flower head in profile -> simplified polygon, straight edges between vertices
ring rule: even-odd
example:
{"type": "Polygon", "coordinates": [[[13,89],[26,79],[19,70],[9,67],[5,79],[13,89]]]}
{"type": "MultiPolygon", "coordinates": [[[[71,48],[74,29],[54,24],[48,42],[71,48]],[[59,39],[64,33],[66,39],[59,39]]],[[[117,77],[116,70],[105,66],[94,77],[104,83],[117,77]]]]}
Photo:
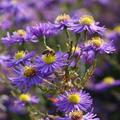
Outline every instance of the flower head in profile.
{"type": "Polygon", "coordinates": [[[60,111],[69,112],[73,111],[74,110],[79,110],[86,111],[91,108],[92,103],[92,99],[91,99],[90,95],[82,90],[79,91],[73,90],[66,92],[63,94],[59,95],[57,99],[58,99],[56,103],[56,105],[60,111]]]}
{"type": "Polygon", "coordinates": [[[21,62],[23,64],[30,61],[30,57],[31,58],[34,56],[35,52],[34,51],[30,52],[19,51],[15,53],[15,55],[8,59],[6,61],[9,67],[15,66],[20,64],[21,62]]]}
{"type": "Polygon", "coordinates": [[[82,49],[90,49],[95,51],[96,52],[100,53],[101,54],[105,53],[109,54],[115,52],[116,50],[114,46],[113,45],[113,41],[111,41],[103,40],[102,38],[98,37],[93,37],[92,39],[86,42],[84,48],[82,49]]]}
{"type": "Polygon", "coordinates": [[[92,16],[88,15],[84,15],[80,17],[81,18],[75,21],[72,21],[74,22],[70,24],[69,27],[70,30],[76,33],[80,33],[84,31],[88,31],[90,34],[95,33],[97,33],[101,35],[103,34],[105,28],[104,27],[100,27],[98,22],[95,22],[94,18],[92,16]]]}
{"type": "Polygon", "coordinates": [[[53,24],[49,22],[50,23],[40,23],[36,25],[31,27],[30,29],[31,33],[37,37],[39,37],[43,36],[48,37],[56,34],[57,32],[55,28],[54,24],[53,24]]]}
{"type": "Polygon", "coordinates": [[[30,32],[30,28],[28,27],[25,29],[27,30],[19,29],[17,31],[13,32],[12,36],[10,33],[7,33],[7,36],[2,38],[2,43],[6,45],[6,46],[10,46],[14,44],[18,44],[16,43],[21,44],[25,42],[35,41],[33,40],[35,40],[35,36],[33,36],[30,32]]]}
{"type": "Polygon", "coordinates": [[[109,89],[112,88],[119,86],[120,86],[120,80],[116,80],[112,77],[110,76],[105,77],[101,82],[94,84],[96,83],[92,83],[92,85],[87,88],[91,88],[89,89],[96,91],[101,91],[101,92],[109,89]],[[94,87],[93,88],[93,86],[94,86],[94,87]]]}
{"type": "Polygon", "coordinates": [[[69,23],[71,19],[69,15],[67,14],[62,14],[58,16],[57,16],[55,20],[55,25],[58,30],[62,30],[67,28],[68,24],[69,23]]]}
{"type": "Polygon", "coordinates": [[[75,111],[73,111],[71,112],[63,118],[58,118],[55,120],[101,120],[95,116],[97,115],[91,112],[89,112],[85,114],[81,111],[79,110],[80,111],[77,110],[75,111]]]}
{"type": "Polygon", "coordinates": [[[54,53],[56,52],[52,49],[48,49],[43,52],[41,57],[37,57],[35,61],[38,66],[41,73],[44,74],[50,74],[54,72],[56,70],[57,70],[66,65],[66,59],[65,55],[61,52],[54,53]]]}
{"type": "Polygon", "coordinates": [[[118,25],[114,27],[113,30],[110,30],[106,31],[105,36],[108,41],[113,41],[113,45],[115,48],[117,53],[118,52],[120,51],[119,43],[120,45],[119,37],[120,39],[120,25],[118,25]]]}
{"type": "Polygon", "coordinates": [[[34,103],[32,104],[37,103],[39,102],[39,100],[37,96],[34,96],[28,93],[24,93],[19,95],[19,99],[21,102],[34,103]]]}
{"type": "Polygon", "coordinates": [[[115,52],[116,50],[114,46],[113,45],[113,41],[106,41],[102,39],[99,37],[95,37],[93,38],[92,38],[91,42],[93,46],[96,46],[97,50],[101,53],[105,53],[109,54],[115,52]]]}
{"type": "Polygon", "coordinates": [[[25,92],[31,87],[39,84],[42,83],[42,78],[40,73],[37,67],[36,66],[29,63],[30,64],[27,64],[23,66],[19,66],[15,68],[13,68],[14,73],[14,77],[9,77],[10,80],[13,85],[14,85],[20,90],[24,92],[25,92]]]}

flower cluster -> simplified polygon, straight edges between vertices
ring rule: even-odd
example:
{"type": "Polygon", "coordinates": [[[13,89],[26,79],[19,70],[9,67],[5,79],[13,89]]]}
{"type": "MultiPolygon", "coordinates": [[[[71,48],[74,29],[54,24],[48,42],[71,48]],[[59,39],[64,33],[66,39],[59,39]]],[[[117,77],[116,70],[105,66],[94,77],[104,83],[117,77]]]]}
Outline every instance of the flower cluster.
{"type": "MultiPolygon", "coordinates": [[[[20,29],[12,33],[7,32],[7,36],[2,37],[2,43],[9,48],[15,46],[19,48],[8,52],[9,56],[4,61],[8,70],[11,70],[11,74],[6,75],[13,87],[14,94],[21,94],[15,102],[10,104],[10,108],[14,108],[16,106],[25,106],[25,102],[30,104],[34,103],[38,103],[38,99],[36,97],[26,93],[32,91],[39,91],[43,94],[46,99],[51,101],[54,107],[55,114],[52,115],[52,118],[58,120],[99,120],[93,110],[94,106],[92,98],[89,93],[87,93],[84,89],[86,85],[87,81],[89,81],[92,76],[94,72],[97,57],[107,54],[111,54],[117,51],[112,41],[108,42],[110,41],[104,36],[105,28],[100,26],[91,15],[83,15],[79,18],[70,17],[70,15],[66,14],[62,14],[57,16],[53,23],[51,22],[41,23],[31,26],[27,27],[26,30],[20,29]],[[61,45],[55,45],[60,47],[56,48],[48,44],[53,36],[57,38],[57,41],[59,41],[56,36],[60,36],[64,31],[66,35],[65,41],[63,40],[64,46],[65,44],[65,49],[63,50],[61,45]],[[29,46],[31,41],[36,42],[35,45],[41,43],[33,51],[32,46],[29,50],[27,46],[29,46]],[[59,114],[60,111],[64,115],[59,114]],[[15,87],[18,90],[14,91],[15,87]],[[72,34],[75,37],[71,37],[72,34]],[[36,50],[39,49],[39,52],[36,50]]],[[[111,85],[115,83],[113,79],[109,78],[105,79],[103,83],[99,85],[93,86],[94,89],[98,89],[103,88],[109,84],[111,85]]],[[[49,111],[41,113],[37,111],[42,119],[46,118],[51,119],[51,115],[49,115],[49,111]]],[[[32,113],[33,111],[29,111],[32,113]]]]}

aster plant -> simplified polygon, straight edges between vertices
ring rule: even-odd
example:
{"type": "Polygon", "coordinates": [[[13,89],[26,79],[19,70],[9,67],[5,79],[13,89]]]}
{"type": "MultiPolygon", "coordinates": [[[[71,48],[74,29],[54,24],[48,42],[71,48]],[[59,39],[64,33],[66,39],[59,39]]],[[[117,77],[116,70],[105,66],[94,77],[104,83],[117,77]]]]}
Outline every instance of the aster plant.
{"type": "MultiPolygon", "coordinates": [[[[22,109],[26,108],[28,111],[31,119],[51,120],[100,120],[94,112],[94,106],[93,102],[92,97],[85,89],[86,84],[90,81],[95,69],[97,62],[97,57],[107,54],[113,54],[116,50],[112,41],[110,42],[105,38],[103,36],[105,29],[104,27],[100,27],[98,22],[95,22],[95,20],[92,16],[88,15],[84,15],[79,18],[72,18],[67,14],[62,14],[57,16],[54,22],[39,23],[39,24],[33,26],[29,26],[26,30],[19,29],[12,33],[7,33],[7,36],[2,36],[2,41],[8,50],[12,46],[17,46],[12,50],[15,50],[15,55],[12,55],[13,51],[10,49],[6,56],[9,54],[8,58],[3,61],[6,65],[7,69],[11,71],[7,76],[9,83],[8,83],[11,87],[11,92],[14,98],[15,102],[11,102],[10,105],[13,111],[15,105],[22,109]],[[65,49],[62,49],[62,46],[56,42],[55,46],[49,44],[52,38],[56,37],[57,41],[61,41],[65,44],[65,49]],[[47,109],[45,105],[43,105],[42,100],[49,102],[53,105],[50,109],[47,109]],[[36,47],[31,47],[31,49],[27,49],[31,41],[37,43],[31,43],[36,47]],[[33,105],[33,103],[39,104],[39,108],[33,105]],[[57,34],[62,30],[61,34],[57,34]],[[62,38],[57,36],[62,36],[64,34],[62,38]],[[34,96],[35,93],[38,97],[34,96]]],[[[111,80],[110,85],[117,83],[111,80]]],[[[98,87],[93,85],[92,88],[97,89],[98,87]]],[[[109,84],[106,79],[103,83],[109,84]]]]}

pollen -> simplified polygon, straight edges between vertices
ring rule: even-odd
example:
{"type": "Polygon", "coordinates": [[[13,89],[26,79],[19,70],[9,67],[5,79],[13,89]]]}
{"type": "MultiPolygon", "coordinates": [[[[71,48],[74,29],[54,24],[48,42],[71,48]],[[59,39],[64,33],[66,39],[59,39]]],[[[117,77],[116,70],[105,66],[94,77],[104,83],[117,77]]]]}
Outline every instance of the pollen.
{"type": "Polygon", "coordinates": [[[80,96],[77,94],[72,94],[68,95],[68,101],[72,103],[76,104],[80,102],[80,96]]]}
{"type": "Polygon", "coordinates": [[[103,83],[109,85],[113,84],[115,81],[113,77],[107,77],[103,79],[103,83]]]}
{"type": "Polygon", "coordinates": [[[65,14],[57,16],[56,20],[55,21],[56,23],[63,22],[69,20],[70,20],[70,16],[68,14],[65,14]]]}
{"type": "Polygon", "coordinates": [[[26,102],[30,101],[30,95],[28,94],[21,94],[19,97],[20,100],[24,102],[26,102]]]}
{"type": "Polygon", "coordinates": [[[95,37],[91,39],[93,40],[89,41],[95,46],[100,47],[103,43],[103,39],[102,39],[99,37],[95,37]]]}
{"type": "Polygon", "coordinates": [[[54,62],[55,62],[56,58],[55,55],[48,53],[50,54],[46,54],[42,55],[42,59],[46,64],[50,64],[54,62]]]}
{"type": "Polygon", "coordinates": [[[31,77],[35,75],[36,74],[36,70],[32,67],[29,66],[25,66],[24,69],[24,76],[27,77],[31,77]]]}
{"type": "Polygon", "coordinates": [[[23,51],[18,51],[15,55],[15,59],[17,59],[17,60],[24,57],[25,56],[25,52],[23,51]]]}
{"type": "Polygon", "coordinates": [[[17,34],[21,36],[22,37],[24,37],[26,35],[26,31],[25,31],[21,29],[19,29],[18,31],[17,29],[17,34]]]}
{"type": "Polygon", "coordinates": [[[70,113],[71,119],[72,120],[81,120],[83,116],[83,112],[81,111],[74,111],[70,113]]]}
{"type": "Polygon", "coordinates": [[[120,32],[120,25],[119,25],[115,27],[114,30],[116,32],[120,32]]]}
{"type": "Polygon", "coordinates": [[[95,22],[93,17],[88,15],[85,15],[81,17],[79,21],[80,23],[81,24],[86,25],[90,25],[95,22]]]}

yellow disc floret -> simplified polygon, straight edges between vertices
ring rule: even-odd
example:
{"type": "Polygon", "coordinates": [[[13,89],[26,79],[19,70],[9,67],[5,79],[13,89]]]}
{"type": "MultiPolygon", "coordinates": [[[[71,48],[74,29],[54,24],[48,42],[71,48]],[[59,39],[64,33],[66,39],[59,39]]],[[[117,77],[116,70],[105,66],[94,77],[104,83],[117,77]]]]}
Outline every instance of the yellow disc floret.
{"type": "Polygon", "coordinates": [[[120,25],[119,25],[115,27],[114,30],[116,32],[120,32],[120,25]]]}
{"type": "Polygon", "coordinates": [[[23,37],[26,35],[26,31],[25,31],[21,29],[19,29],[19,31],[18,29],[16,33],[20,36],[23,37]]]}
{"type": "Polygon", "coordinates": [[[90,25],[95,22],[93,17],[88,15],[85,15],[81,17],[79,21],[80,23],[81,24],[86,25],[90,25]]]}
{"type": "Polygon", "coordinates": [[[55,22],[59,22],[66,21],[70,19],[70,16],[67,14],[63,14],[58,16],[57,17],[55,21],[55,22]]]}
{"type": "Polygon", "coordinates": [[[31,77],[35,75],[36,73],[36,72],[35,68],[29,66],[25,66],[24,69],[24,76],[27,77],[31,77]]]}
{"type": "Polygon", "coordinates": [[[68,101],[72,103],[76,104],[80,102],[80,96],[77,94],[72,94],[68,95],[68,101]]]}
{"type": "Polygon", "coordinates": [[[70,115],[72,120],[81,120],[83,116],[83,112],[81,111],[76,111],[78,110],[71,112],[70,115]]]}
{"type": "Polygon", "coordinates": [[[25,52],[23,51],[18,51],[15,55],[15,59],[17,59],[17,60],[24,57],[25,56],[25,52]]]}
{"type": "Polygon", "coordinates": [[[24,102],[26,102],[30,101],[30,95],[28,94],[21,94],[19,97],[20,100],[24,102]]]}
{"type": "Polygon", "coordinates": [[[89,42],[95,46],[99,47],[103,44],[104,40],[99,37],[96,37],[92,38],[93,39],[89,42]]]}
{"type": "Polygon", "coordinates": [[[113,84],[115,81],[113,77],[106,77],[103,79],[103,83],[109,85],[113,84]]]}
{"type": "Polygon", "coordinates": [[[50,64],[54,62],[56,59],[56,58],[54,54],[47,53],[49,54],[46,54],[42,55],[42,59],[46,64],[50,64]]]}

